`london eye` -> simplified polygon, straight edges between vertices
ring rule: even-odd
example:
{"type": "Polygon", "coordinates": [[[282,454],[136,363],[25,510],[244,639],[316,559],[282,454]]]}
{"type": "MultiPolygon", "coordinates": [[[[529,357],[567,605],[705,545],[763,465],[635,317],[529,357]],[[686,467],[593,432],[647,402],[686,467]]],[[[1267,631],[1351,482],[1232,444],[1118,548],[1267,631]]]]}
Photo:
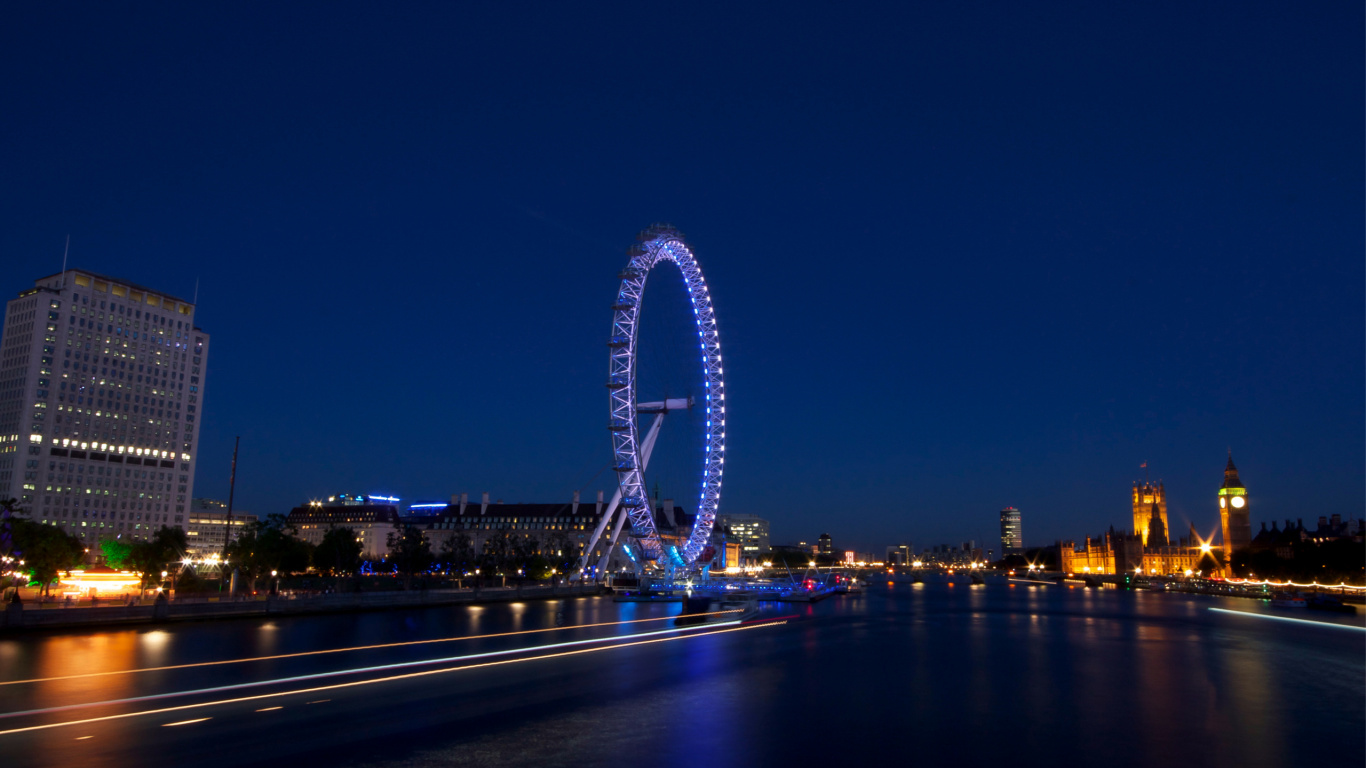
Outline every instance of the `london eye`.
{"type": "Polygon", "coordinates": [[[579,572],[588,571],[588,556],[612,527],[607,548],[594,572],[601,573],[626,524],[637,551],[625,550],[641,569],[656,569],[671,574],[706,566],[719,500],[724,467],[726,404],[721,350],[710,291],[691,249],[677,230],[667,225],[654,225],[637,234],[637,243],[630,248],[613,305],[612,329],[608,341],[609,432],[613,450],[613,466],[618,478],[618,487],[588,544],[579,572]],[[700,364],[702,390],[695,396],[641,402],[637,399],[638,357],[642,303],[646,282],[654,267],[670,261],[680,270],[697,332],[694,365],[700,364]],[[700,421],[704,423],[701,460],[702,468],[696,513],[685,542],[678,536],[672,544],[661,537],[645,484],[645,473],[665,417],[670,411],[702,409],[700,421]],[[643,416],[654,416],[649,426],[642,430],[643,416]]]}

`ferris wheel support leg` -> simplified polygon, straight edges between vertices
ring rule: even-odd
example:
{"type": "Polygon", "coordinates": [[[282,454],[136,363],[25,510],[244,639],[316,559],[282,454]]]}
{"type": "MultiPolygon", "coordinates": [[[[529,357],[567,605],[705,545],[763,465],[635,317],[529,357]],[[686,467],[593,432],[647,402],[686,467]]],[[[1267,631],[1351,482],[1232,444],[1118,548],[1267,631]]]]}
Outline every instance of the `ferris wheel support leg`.
{"type": "MultiPolygon", "coordinates": [[[[656,416],[641,445],[641,460],[640,473],[644,472],[648,464],[666,413],[661,410],[656,416]]],[[[608,511],[600,522],[584,555],[584,562],[578,567],[585,568],[587,560],[611,517],[621,497],[621,491],[619,486],[608,511]]],[[[623,510],[615,527],[610,543],[600,560],[596,572],[600,576],[608,562],[628,515],[623,510]]]]}
{"type": "Polygon", "coordinates": [[[624,511],[619,515],[609,543],[598,563],[597,572],[602,573],[607,568],[621,532],[628,517],[624,511]]]}
{"type": "Polygon", "coordinates": [[[594,531],[579,561],[576,573],[571,576],[571,580],[582,580],[586,575],[585,570],[596,546],[609,522],[613,517],[618,508],[621,497],[621,491],[619,487],[612,497],[604,513],[594,531]]]}
{"type": "MultiPolygon", "coordinates": [[[[578,565],[574,580],[583,578],[585,569],[592,553],[611,519],[618,508],[621,497],[621,490],[619,485],[588,543],[578,565]]],[[[641,473],[645,470],[662,425],[665,413],[661,411],[656,416],[642,444],[641,459],[641,473]]],[[[611,551],[621,530],[622,524],[618,523],[607,552],[601,559],[596,575],[602,574],[602,566],[609,560],[611,551]]],[[[624,521],[625,513],[620,517],[624,521]]]]}

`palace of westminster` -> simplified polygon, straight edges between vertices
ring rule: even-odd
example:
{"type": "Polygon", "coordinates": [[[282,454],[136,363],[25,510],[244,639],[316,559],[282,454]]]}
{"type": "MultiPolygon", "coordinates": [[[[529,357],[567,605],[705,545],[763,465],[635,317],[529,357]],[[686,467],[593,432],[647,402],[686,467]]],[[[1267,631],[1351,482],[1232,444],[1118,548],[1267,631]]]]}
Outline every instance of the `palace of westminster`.
{"type": "Polygon", "coordinates": [[[1087,537],[1083,545],[1070,541],[1061,542],[1059,548],[1060,568],[1067,573],[1112,574],[1131,573],[1148,575],[1195,574],[1211,575],[1226,568],[1232,554],[1252,545],[1249,499],[1230,452],[1222,486],[1217,490],[1221,528],[1218,542],[1202,539],[1192,524],[1186,537],[1173,538],[1169,524],[1165,491],[1162,483],[1136,482],[1132,489],[1133,532],[1116,531],[1113,527],[1099,538],[1087,537]]]}

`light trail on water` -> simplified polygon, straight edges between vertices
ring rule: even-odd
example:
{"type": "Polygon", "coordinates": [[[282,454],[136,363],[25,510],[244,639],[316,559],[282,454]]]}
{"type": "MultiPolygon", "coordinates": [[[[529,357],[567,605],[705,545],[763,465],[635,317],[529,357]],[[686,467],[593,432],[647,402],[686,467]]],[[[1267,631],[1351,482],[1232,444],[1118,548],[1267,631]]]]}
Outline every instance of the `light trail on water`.
{"type": "MultiPolygon", "coordinates": [[[[96,702],[91,702],[7,713],[0,713],[0,719],[55,713],[99,706],[126,704],[196,695],[210,694],[273,685],[295,683],[348,675],[354,675],[435,664],[499,657],[553,648],[573,647],[598,643],[618,643],[623,640],[684,632],[702,627],[676,627],[669,629],[640,633],[614,638],[594,638],[521,648],[448,657],[347,669],[222,686],[96,702]]],[[[707,626],[722,627],[740,625],[739,619],[707,626]]]]}
{"type": "Polygon", "coordinates": [[[1366,627],[1329,622],[1268,615],[1251,612],[1210,607],[1209,611],[1272,620],[1317,626],[1360,631],[1366,631],[1366,627]]]}
{"type": "MultiPolygon", "coordinates": [[[[288,696],[343,689],[468,670],[588,654],[631,647],[649,645],[784,625],[788,620],[781,619],[671,637],[612,644],[594,648],[584,648],[517,659],[507,659],[460,666],[322,686],[205,702],[54,723],[48,723],[0,731],[0,736],[139,717],[288,696]]],[[[539,646],[543,648],[556,646],[539,646]]]]}
{"type": "MultiPolygon", "coordinates": [[[[545,628],[519,631],[390,643],[263,656],[146,668],[89,673],[10,681],[0,681],[0,687],[13,685],[32,684],[101,677],[256,662],[341,653],[492,638],[515,636],[663,621],[678,618],[677,615],[651,618],[545,628]]],[[[714,616],[741,612],[737,609],[696,614],[690,616],[714,616]]]]}

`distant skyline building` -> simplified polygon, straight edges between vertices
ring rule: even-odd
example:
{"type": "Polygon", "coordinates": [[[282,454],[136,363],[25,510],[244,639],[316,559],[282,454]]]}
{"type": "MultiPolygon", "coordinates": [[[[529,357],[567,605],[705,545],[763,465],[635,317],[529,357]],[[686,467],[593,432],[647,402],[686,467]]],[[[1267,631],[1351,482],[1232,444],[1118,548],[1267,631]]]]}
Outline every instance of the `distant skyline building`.
{"type": "Polygon", "coordinates": [[[832,537],[827,533],[822,533],[818,538],[818,545],[817,554],[831,555],[834,551],[832,537]]]}
{"type": "Polygon", "coordinates": [[[204,396],[209,335],[194,325],[195,305],[167,293],[92,272],[73,269],[41,278],[7,304],[0,346],[0,496],[18,498],[20,513],[34,520],[53,524],[91,543],[104,538],[144,538],[161,525],[183,528],[193,485],[204,396]]]}
{"type": "Polygon", "coordinates": [[[1000,520],[1002,551],[1003,556],[1022,552],[1024,548],[1022,533],[1022,518],[1020,510],[1008,506],[1000,511],[1000,520]]]}
{"type": "Polygon", "coordinates": [[[913,543],[901,543],[894,546],[889,546],[886,548],[885,561],[888,565],[909,565],[915,560],[913,543]]]}
{"type": "Polygon", "coordinates": [[[723,514],[717,516],[717,524],[730,530],[728,540],[740,544],[741,556],[747,559],[757,559],[770,550],[770,524],[768,520],[751,514],[723,514]]]}

